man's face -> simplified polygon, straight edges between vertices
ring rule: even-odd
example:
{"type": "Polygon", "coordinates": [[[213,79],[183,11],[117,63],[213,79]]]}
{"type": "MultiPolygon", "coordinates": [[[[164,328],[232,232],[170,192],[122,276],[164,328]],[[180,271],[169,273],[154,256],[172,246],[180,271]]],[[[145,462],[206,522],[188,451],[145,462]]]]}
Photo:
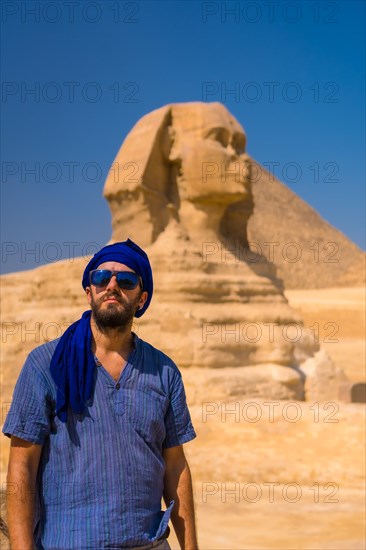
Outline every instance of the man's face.
{"type": "MultiPolygon", "coordinates": [[[[106,331],[110,329],[118,329],[122,331],[131,324],[136,311],[143,306],[147,298],[147,292],[142,290],[140,284],[134,290],[125,290],[120,288],[114,275],[111,279],[107,286],[101,287],[95,286],[91,284],[86,289],[87,298],[92,310],[93,317],[98,327],[102,331],[106,331]]],[[[99,265],[97,269],[107,269],[113,271],[126,271],[133,272],[133,270],[123,264],[116,262],[106,262],[99,265]]]]}

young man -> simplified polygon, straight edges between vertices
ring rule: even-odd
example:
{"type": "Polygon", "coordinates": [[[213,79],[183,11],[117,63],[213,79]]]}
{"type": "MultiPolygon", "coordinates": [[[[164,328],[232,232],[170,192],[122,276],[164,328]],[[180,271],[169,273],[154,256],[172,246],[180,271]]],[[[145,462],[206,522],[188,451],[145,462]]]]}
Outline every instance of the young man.
{"type": "Polygon", "coordinates": [[[142,316],[150,304],[153,291],[153,281],[150,263],[145,252],[129,239],[124,242],[106,246],[93,257],[85,269],[82,284],[91,308],[58,339],[38,347],[30,353],[17,381],[13,401],[2,431],[11,438],[8,478],[8,522],[12,550],[42,549],[47,550],[96,550],[130,548],[167,550],[170,515],[182,550],[197,550],[191,476],[182,445],[196,437],[187,406],[180,372],[170,358],[131,332],[133,318],[142,316]],[[168,510],[161,511],[162,495],[168,510]]]}

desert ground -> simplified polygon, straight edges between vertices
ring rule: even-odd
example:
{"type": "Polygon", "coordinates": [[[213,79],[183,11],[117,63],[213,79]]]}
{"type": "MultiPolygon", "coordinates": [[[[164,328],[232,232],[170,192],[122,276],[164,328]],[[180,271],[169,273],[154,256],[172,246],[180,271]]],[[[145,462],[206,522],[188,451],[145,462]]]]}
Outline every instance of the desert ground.
{"type": "MultiPolygon", "coordinates": [[[[200,550],[274,550],[297,549],[360,550],[365,548],[365,404],[337,402],[324,403],[273,401],[254,399],[236,399],[230,402],[213,402],[209,394],[200,402],[192,398],[195,386],[205,387],[205,369],[184,369],[183,374],[193,422],[198,437],[185,446],[193,478],[200,550]]],[[[365,292],[363,288],[328,288],[313,290],[293,290],[285,292],[289,302],[302,316],[307,326],[318,329],[320,343],[353,382],[365,382],[365,292]]],[[[2,480],[5,484],[5,468],[8,442],[3,439],[2,480]]],[[[169,540],[173,549],[180,549],[172,529],[169,540]]]]}

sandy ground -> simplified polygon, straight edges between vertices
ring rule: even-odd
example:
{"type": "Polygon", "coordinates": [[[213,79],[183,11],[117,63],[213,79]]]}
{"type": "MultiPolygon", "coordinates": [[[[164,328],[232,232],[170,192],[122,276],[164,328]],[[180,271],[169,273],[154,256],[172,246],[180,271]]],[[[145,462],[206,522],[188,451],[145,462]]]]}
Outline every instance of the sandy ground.
{"type": "MultiPolygon", "coordinates": [[[[200,549],[213,549],[360,549],[365,547],[364,447],[365,409],[359,404],[336,405],[330,410],[319,403],[319,409],[311,403],[280,402],[273,408],[274,414],[270,416],[268,402],[257,400],[219,403],[219,412],[207,416],[207,407],[192,407],[192,416],[198,438],[185,446],[194,481],[200,549]],[[226,412],[229,410],[239,412],[237,416],[226,412]],[[261,418],[253,422],[259,411],[261,418]],[[295,412],[298,420],[294,422],[295,412]]],[[[172,535],[171,542],[174,549],[179,547],[172,535]]]]}
{"type": "MultiPolygon", "coordinates": [[[[208,394],[207,401],[190,407],[197,438],[185,446],[193,477],[200,550],[292,550],[297,549],[360,550],[365,548],[365,406],[361,404],[268,401],[256,399],[237,400],[225,403],[212,403],[208,394]]],[[[365,381],[365,294],[362,288],[342,288],[338,289],[287,291],[286,295],[291,305],[301,313],[307,326],[319,331],[320,342],[338,365],[342,367],[349,379],[356,382],[365,381]]],[[[173,532],[168,540],[174,550],[180,548],[173,532]]],[[[205,375],[203,370],[196,382],[204,387],[205,375]]]]}

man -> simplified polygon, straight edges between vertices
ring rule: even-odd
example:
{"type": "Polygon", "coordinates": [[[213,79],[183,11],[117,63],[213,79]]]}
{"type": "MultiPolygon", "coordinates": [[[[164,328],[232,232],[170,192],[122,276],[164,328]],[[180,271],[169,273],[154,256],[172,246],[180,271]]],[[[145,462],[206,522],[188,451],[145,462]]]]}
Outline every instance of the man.
{"type": "Polygon", "coordinates": [[[131,330],[134,316],[141,317],[149,305],[154,291],[151,268],[146,252],[129,240],[104,247],[95,255],[85,269],[82,282],[91,310],[84,313],[81,319],[69,327],[62,337],[38,347],[30,353],[17,381],[12,404],[2,431],[11,438],[11,445],[8,474],[8,522],[12,550],[42,549],[47,550],[93,550],[130,548],[166,550],[170,548],[167,540],[170,515],[181,547],[186,550],[197,550],[191,477],[182,446],[196,436],[191,422],[180,372],[170,358],[138,337],[131,330]],[[161,511],[162,495],[168,510],[161,511]]]}

